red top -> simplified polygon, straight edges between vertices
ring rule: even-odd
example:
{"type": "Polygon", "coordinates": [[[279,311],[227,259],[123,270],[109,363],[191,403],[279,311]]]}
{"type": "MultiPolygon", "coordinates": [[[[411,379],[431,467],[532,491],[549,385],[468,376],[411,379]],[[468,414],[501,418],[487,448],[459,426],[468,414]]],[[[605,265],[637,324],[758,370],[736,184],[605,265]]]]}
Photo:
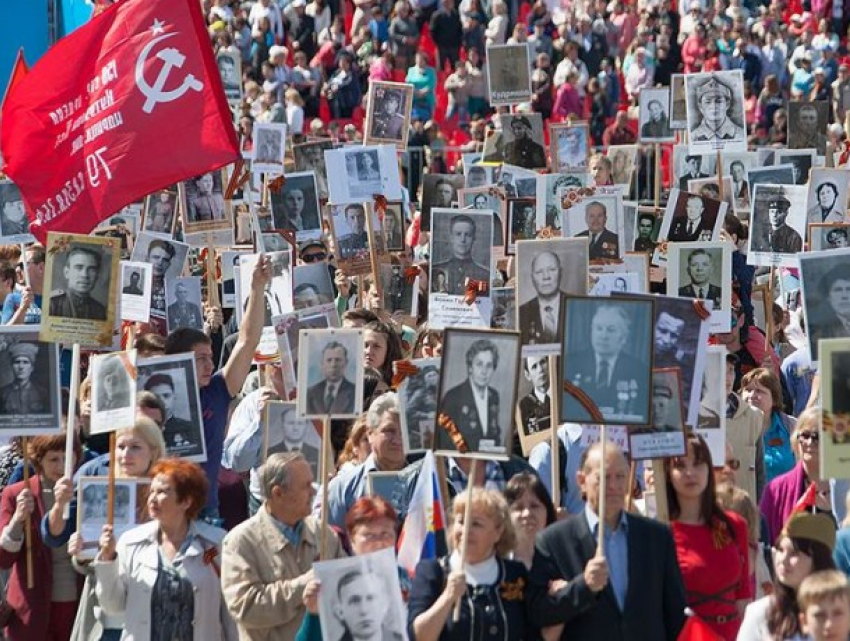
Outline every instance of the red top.
{"type": "Polygon", "coordinates": [[[724,512],[733,524],[734,538],[717,549],[711,527],[672,522],[672,530],[676,546],[677,556],[687,595],[688,605],[717,633],[727,640],[735,641],[741,622],[735,602],[740,599],[750,599],[752,595],[749,573],[748,539],[746,523],[738,514],[724,512]],[[721,617],[728,617],[723,624],[717,620],[721,617]]]}

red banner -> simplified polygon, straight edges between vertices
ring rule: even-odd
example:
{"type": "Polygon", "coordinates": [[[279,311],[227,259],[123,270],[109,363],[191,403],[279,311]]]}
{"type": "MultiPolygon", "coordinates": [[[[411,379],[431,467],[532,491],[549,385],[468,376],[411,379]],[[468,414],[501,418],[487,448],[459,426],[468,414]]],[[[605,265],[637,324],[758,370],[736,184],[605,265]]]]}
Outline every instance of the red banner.
{"type": "Polygon", "coordinates": [[[3,106],[0,136],[7,174],[20,188],[31,222],[31,231],[43,242],[49,230],[88,234],[99,222],[150,192],[235,161],[239,157],[238,142],[198,0],[125,0],[114,5],[59,42],[10,91],[3,106]]]}

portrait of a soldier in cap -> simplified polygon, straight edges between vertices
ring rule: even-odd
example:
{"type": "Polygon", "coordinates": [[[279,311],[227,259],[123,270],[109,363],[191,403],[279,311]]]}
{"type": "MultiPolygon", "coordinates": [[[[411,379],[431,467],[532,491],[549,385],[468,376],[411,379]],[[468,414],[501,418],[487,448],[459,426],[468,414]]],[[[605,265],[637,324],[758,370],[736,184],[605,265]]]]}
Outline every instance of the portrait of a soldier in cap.
{"type": "Polygon", "coordinates": [[[791,205],[790,201],[781,193],[769,196],[765,204],[769,226],[764,233],[753,239],[753,251],[780,253],[797,253],[801,251],[803,244],[801,235],[786,223],[791,205]]]}
{"type": "Polygon", "coordinates": [[[746,141],[746,133],[743,127],[733,120],[731,115],[737,99],[732,87],[721,80],[713,73],[709,78],[694,86],[694,92],[692,98],[692,103],[696,108],[694,112],[689,113],[691,131],[690,135],[692,142],[746,141]]]}
{"type": "Polygon", "coordinates": [[[42,388],[31,380],[35,371],[37,356],[39,349],[37,344],[25,342],[18,342],[7,349],[10,362],[13,381],[6,385],[0,387],[0,414],[9,415],[45,413],[49,411],[47,390],[42,388]]]}
{"type": "Polygon", "coordinates": [[[68,251],[66,261],[62,271],[66,285],[65,289],[54,290],[51,294],[49,306],[50,315],[57,317],[91,320],[107,320],[106,307],[101,303],[93,298],[92,294],[99,280],[102,258],[101,254],[96,248],[82,245],[75,245],[68,251]]]}
{"type": "Polygon", "coordinates": [[[532,138],[533,125],[528,117],[521,115],[512,117],[510,121],[510,129],[514,139],[505,145],[503,153],[504,162],[530,169],[546,167],[546,155],[544,147],[532,138]]]}
{"type": "Polygon", "coordinates": [[[369,138],[375,140],[383,140],[404,141],[407,125],[404,113],[405,98],[403,90],[389,89],[382,86],[375,89],[374,97],[373,116],[369,132],[369,138]]]}

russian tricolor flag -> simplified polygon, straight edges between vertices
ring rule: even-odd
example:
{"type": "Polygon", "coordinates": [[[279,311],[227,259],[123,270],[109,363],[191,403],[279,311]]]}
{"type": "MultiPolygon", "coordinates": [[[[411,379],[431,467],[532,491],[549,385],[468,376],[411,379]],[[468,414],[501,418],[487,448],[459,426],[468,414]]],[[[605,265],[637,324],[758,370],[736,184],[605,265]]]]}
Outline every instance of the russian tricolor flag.
{"type": "Polygon", "coordinates": [[[434,455],[429,450],[425,455],[398,542],[398,563],[410,576],[414,576],[419,560],[437,558],[437,535],[444,530],[444,517],[434,455]]]}

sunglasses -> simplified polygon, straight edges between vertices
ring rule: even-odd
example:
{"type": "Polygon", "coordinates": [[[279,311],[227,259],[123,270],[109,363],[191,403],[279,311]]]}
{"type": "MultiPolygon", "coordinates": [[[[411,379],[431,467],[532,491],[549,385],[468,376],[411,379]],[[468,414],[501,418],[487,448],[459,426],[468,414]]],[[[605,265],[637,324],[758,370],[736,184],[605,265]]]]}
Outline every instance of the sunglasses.
{"type": "Polygon", "coordinates": [[[323,252],[315,252],[317,253],[306,254],[302,255],[302,260],[306,263],[310,263],[324,261],[327,257],[327,253],[323,252]]]}
{"type": "Polygon", "coordinates": [[[816,432],[800,432],[797,437],[799,441],[805,441],[813,443],[819,443],[819,434],[816,432]]]}

